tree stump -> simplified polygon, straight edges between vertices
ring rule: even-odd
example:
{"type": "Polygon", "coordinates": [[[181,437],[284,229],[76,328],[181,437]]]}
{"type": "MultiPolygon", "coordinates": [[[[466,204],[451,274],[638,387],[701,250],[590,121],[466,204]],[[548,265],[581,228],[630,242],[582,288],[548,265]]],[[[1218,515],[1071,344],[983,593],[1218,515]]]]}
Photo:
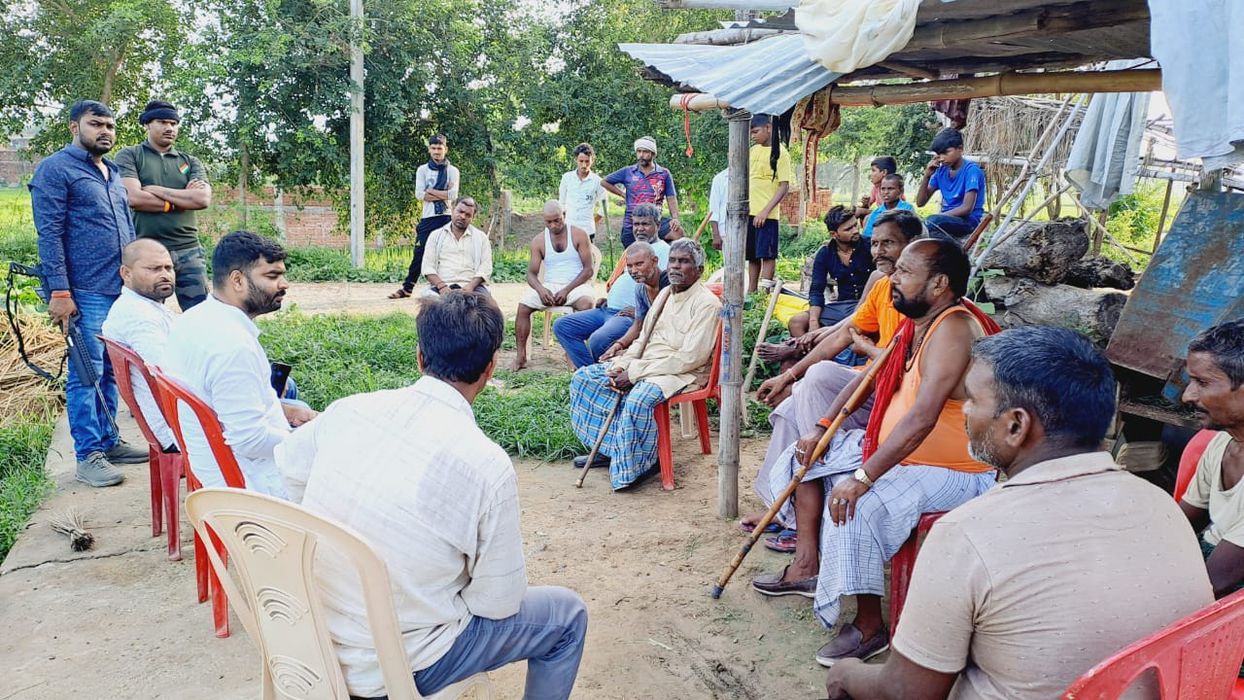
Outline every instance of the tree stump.
{"type": "Polygon", "coordinates": [[[1069,285],[1082,288],[1095,288],[1104,287],[1130,291],[1135,285],[1135,275],[1130,267],[1101,256],[1082,259],[1073,264],[1062,282],[1069,285]]]}
{"type": "Polygon", "coordinates": [[[1056,284],[1061,282],[1073,265],[1085,255],[1089,248],[1089,241],[1086,231],[1087,223],[1080,219],[1066,219],[1052,222],[1027,222],[1018,229],[1001,234],[1006,236],[982,263],[981,267],[985,269],[1001,269],[1007,277],[1032,279],[1045,284],[1056,284]]]}

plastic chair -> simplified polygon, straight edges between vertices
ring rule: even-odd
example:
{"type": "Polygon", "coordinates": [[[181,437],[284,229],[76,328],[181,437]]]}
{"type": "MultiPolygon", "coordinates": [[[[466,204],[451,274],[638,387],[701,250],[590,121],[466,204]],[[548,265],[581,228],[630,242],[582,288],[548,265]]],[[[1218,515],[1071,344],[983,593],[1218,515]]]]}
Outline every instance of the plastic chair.
{"type": "Polygon", "coordinates": [[[890,561],[890,621],[889,630],[891,639],[893,639],[906,598],[919,549],[924,537],[932,527],[947,512],[933,512],[923,514],[911,536],[900,548],[890,561]]]}
{"type": "Polygon", "coordinates": [[[1244,648],[1244,590],[1220,600],[1123,649],[1095,666],[1074,682],[1062,696],[1064,700],[1112,700],[1119,697],[1142,673],[1152,668],[1156,671],[1156,683],[1162,698],[1173,700],[1177,698],[1239,698],[1240,690],[1234,690],[1241,663],[1241,653],[1244,648]]]}
{"type": "Polygon", "coordinates": [[[1209,443],[1218,432],[1211,430],[1202,430],[1195,434],[1185,447],[1180,459],[1173,496],[1177,502],[1181,500],[1195,474],[1197,466],[1209,443]]]}
{"type": "MultiPolygon", "coordinates": [[[[362,537],[345,527],[308,512],[301,506],[261,494],[233,489],[204,488],[186,497],[187,516],[201,536],[216,534],[233,560],[232,570],[214,550],[207,553],[227,592],[235,610],[262,656],[262,698],[349,698],[332,639],[327,631],[323,601],[312,567],[320,541],[355,567],[383,680],[389,700],[420,699],[402,642],[392,598],[392,591],[385,563],[362,537]]],[[[455,699],[471,688],[480,687],[490,699],[493,692],[487,674],[478,674],[445,688],[431,697],[440,700],[455,699]]]]}
{"type": "MultiPolygon", "coordinates": [[[[202,483],[195,475],[179,419],[180,403],[188,405],[196,417],[207,438],[212,454],[228,487],[246,489],[246,483],[232,450],[225,441],[222,427],[216,414],[206,403],[178,381],[169,377],[156,366],[148,364],[147,368],[157,386],[160,405],[168,423],[173,430],[182,454],[188,494],[203,488],[202,483]]],[[[204,540],[197,528],[194,543],[196,577],[199,603],[205,602],[210,596],[212,601],[213,617],[217,637],[226,639],[229,635],[227,602],[217,575],[208,565],[204,540]]],[[[223,557],[224,551],[220,542],[213,536],[211,540],[214,549],[223,557]]]]}
{"type": "Polygon", "coordinates": [[[654,412],[654,416],[658,430],[658,457],[660,468],[662,486],[664,490],[674,490],[672,443],[670,417],[670,406],[691,403],[694,409],[702,454],[712,454],[712,448],[708,419],[707,402],[709,398],[720,400],[721,393],[719,381],[720,377],[723,336],[723,326],[719,321],[717,329],[717,341],[713,350],[710,372],[705,386],[700,389],[675,395],[657,405],[654,412]]]}
{"type": "Polygon", "coordinates": [[[158,396],[158,391],[144,361],[134,350],[124,343],[98,335],[99,339],[103,342],[113,367],[119,393],[134,416],[149,447],[149,461],[152,519],[152,537],[159,537],[167,527],[168,556],[170,560],[180,560],[180,485],[184,470],[182,453],[166,453],[155,435],[135,398],[130,368],[136,370],[144,380],[153,397],[158,396]]]}

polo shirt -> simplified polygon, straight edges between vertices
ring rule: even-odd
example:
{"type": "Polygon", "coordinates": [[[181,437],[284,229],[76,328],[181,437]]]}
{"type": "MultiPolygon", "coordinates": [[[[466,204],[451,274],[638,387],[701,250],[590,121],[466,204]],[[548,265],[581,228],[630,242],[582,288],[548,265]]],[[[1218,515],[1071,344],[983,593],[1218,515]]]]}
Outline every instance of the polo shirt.
{"type": "Polygon", "coordinates": [[[1196,538],[1175,501],[1167,493],[1116,466],[1108,453],[1093,451],[1034,464],[1012,478],[948,513],[934,525],[921,549],[893,644],[894,650],[925,669],[960,674],[948,697],[954,700],[1034,700],[1060,697],[1070,683],[1114,652],[1215,601],[1196,538]]]}
{"type": "Polygon", "coordinates": [[[951,176],[950,167],[944,164],[938,167],[930,179],[930,186],[941,193],[941,212],[945,212],[961,206],[968,192],[976,191],[977,195],[974,207],[966,218],[971,225],[976,226],[982,218],[986,191],[985,173],[978,165],[971,161],[964,159],[957,174],[951,176]]]}
{"type": "Polygon", "coordinates": [[[638,165],[626,166],[607,175],[604,182],[624,187],[625,193],[625,211],[622,224],[623,229],[630,229],[632,211],[637,204],[654,203],[660,210],[666,197],[677,197],[677,192],[670,172],[654,162],[650,173],[645,175],[638,165]]]}
{"type": "MultiPolygon", "coordinates": [[[[749,152],[749,216],[756,216],[775,196],[781,183],[793,181],[791,161],[788,149],[784,146],[779,146],[780,154],[776,169],[770,166],[771,146],[752,145],[749,152]]],[[[768,216],[768,220],[779,220],[780,205],[773,207],[768,216]]]]}
{"type": "Polygon", "coordinates": [[[863,229],[860,237],[871,240],[872,230],[877,219],[885,212],[897,210],[903,210],[915,212],[915,207],[906,201],[899,200],[893,209],[886,209],[884,205],[878,204],[869,214],[867,218],[863,229]]]}
{"type": "Polygon", "coordinates": [[[563,208],[568,225],[580,227],[591,236],[595,235],[595,215],[598,204],[605,197],[605,190],[600,186],[601,178],[596,172],[590,172],[586,178],[580,178],[577,169],[563,174],[559,184],[559,202],[563,208]]]}
{"type": "MultiPolygon", "coordinates": [[[[116,154],[116,161],[122,178],[135,178],[144,186],[153,185],[176,189],[186,189],[192,180],[207,180],[205,170],[199,159],[174,149],[166,153],[159,153],[147,140],[139,144],[122,149],[116,154]]],[[[171,250],[182,250],[199,246],[195,211],[182,210],[167,212],[146,212],[134,210],[133,215],[137,237],[157,240],[171,250]]]]}

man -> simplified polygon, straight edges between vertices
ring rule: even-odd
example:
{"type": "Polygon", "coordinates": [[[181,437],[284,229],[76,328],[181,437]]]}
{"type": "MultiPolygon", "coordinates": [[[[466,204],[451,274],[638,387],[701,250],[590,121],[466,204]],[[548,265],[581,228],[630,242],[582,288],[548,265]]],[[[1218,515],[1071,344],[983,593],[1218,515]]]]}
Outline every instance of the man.
{"type": "Polygon", "coordinates": [[[928,202],[933,192],[941,191],[941,209],[939,214],[927,218],[930,235],[962,244],[976,228],[982,218],[986,192],[985,172],[976,164],[963,158],[963,140],[959,130],[947,128],[940,131],[933,140],[931,149],[935,154],[926,167],[916,199],[916,205],[922,207],[928,202]]]}
{"type": "Polygon", "coordinates": [[[563,174],[560,181],[558,201],[565,212],[566,220],[570,226],[583,229],[593,242],[598,221],[601,217],[597,210],[606,193],[601,186],[601,178],[593,169],[595,154],[594,148],[588,143],[581,143],[572,151],[577,168],[563,174]]]}
{"type": "MultiPolygon", "coordinates": [[[[103,336],[126,344],[146,362],[158,365],[162,358],[175,317],[163,302],[174,294],[175,264],[168,250],[156,239],[138,238],[123,248],[120,272],[123,285],[120,296],[111,308],[102,326],[103,336]]],[[[131,368],[130,377],[135,399],[148,426],[166,452],[176,451],[176,440],[145,380],[137,368],[131,368]]]]}
{"type": "Polygon", "coordinates": [[[791,317],[788,326],[791,336],[796,339],[811,331],[836,324],[851,316],[867,288],[875,267],[869,243],[860,237],[858,221],[848,207],[836,205],[825,214],[824,221],[830,237],[814,256],[808,296],[809,309],[791,317]],[[832,286],[835,295],[827,300],[827,290],[832,286]]]}
{"type": "Polygon", "coordinates": [[[661,270],[658,256],[652,245],[646,242],[638,240],[627,249],[626,264],[627,273],[635,283],[634,310],[634,321],[623,336],[606,348],[605,352],[601,354],[600,361],[608,361],[620,355],[630,348],[638,338],[648,311],[662,290],[669,286],[669,278],[667,273],[661,270]]]}
{"type": "MultiPolygon", "coordinates": [[[[962,417],[963,384],[973,340],[998,329],[984,314],[961,303],[972,267],[965,253],[953,242],[924,239],[910,244],[899,258],[890,278],[895,309],[906,317],[895,338],[896,348],[869,390],[875,401],[865,430],[838,431],[823,459],[814,464],[797,489],[793,515],[799,535],[795,561],[780,573],[762,575],[752,582],[754,590],[766,595],[802,594],[815,589],[815,612],[827,629],[837,623],[841,596],[855,595],[857,611],[854,621],[842,625],[836,637],[816,652],[816,660],[827,667],[844,658],[869,658],[888,647],[888,635],[882,619],[881,598],[884,593],[884,563],[904,544],[923,513],[949,510],[993,487],[996,480],[994,469],[970,456],[962,417]],[[808,559],[819,547],[819,561],[808,559]]],[[[838,396],[817,425],[790,448],[769,475],[771,490],[776,494],[811,457],[812,450],[864,377],[860,373],[838,396]]],[[[782,507],[791,518],[789,503],[782,507]]]]}
{"type": "Polygon", "coordinates": [[[176,272],[176,295],[179,307],[183,312],[204,300],[208,292],[204,253],[199,241],[195,212],[211,206],[212,190],[199,159],[173,148],[179,133],[181,116],[170,102],[154,100],[148,102],[138,121],[148,133],[145,142],[120,150],[116,159],[134,216],[137,237],[154,239],[162,244],[172,256],[176,272]]]}
{"type": "Polygon", "coordinates": [[[416,239],[408,272],[401,288],[389,295],[390,300],[411,297],[419,278],[423,273],[423,262],[430,235],[450,223],[450,204],[458,199],[460,176],[458,168],[447,160],[448,142],[446,135],[438,134],[428,140],[429,161],[416,169],[416,199],[422,203],[421,218],[416,227],[416,239]]]}
{"type": "Polygon", "coordinates": [[[571,424],[576,435],[586,446],[594,443],[604,425],[605,417],[621,396],[621,402],[600,449],[600,460],[592,466],[609,466],[611,486],[616,490],[628,487],[657,467],[657,428],[653,413],[656,405],[683,390],[705,382],[715,342],[720,300],[700,282],[704,264],[704,250],[692,239],[678,239],[670,247],[668,272],[669,288],[661,293],[646,317],[639,341],[613,360],[580,368],[572,376],[570,391],[571,424]]]}
{"type": "Polygon", "coordinates": [[[915,212],[915,208],[909,203],[903,200],[904,181],[901,175],[890,174],[883,177],[878,188],[880,198],[880,202],[867,216],[861,236],[865,239],[871,239],[873,229],[878,219],[888,211],[903,210],[915,212]]]}
{"type": "MultiPolygon", "coordinates": [[[[313,419],[315,412],[302,406],[281,403],[271,384],[271,366],[258,338],[260,331],[253,320],[259,316],[279,310],[287,290],[285,252],[276,242],[248,231],[234,231],[221,238],[212,254],[213,291],[205,301],[179,317],[173,324],[160,367],[214,409],[249,490],[284,498],[286,493],[273,461],[273,449],[290,434],[291,428],[313,419]]],[[[190,467],[205,487],[227,485],[195,415],[184,409],[178,414],[190,467]]]]}
{"type": "MultiPolygon", "coordinates": [[[[492,375],[504,331],[504,318],[488,296],[451,291],[424,301],[416,319],[420,379],[407,388],[356,395],[339,400],[278,448],[278,464],[291,493],[307,510],[347,525],[373,545],[387,566],[404,647],[419,693],[426,697],[459,680],[524,659],[528,661],[525,698],[566,699],[571,693],[582,654],[587,623],[586,606],[575,592],[559,587],[527,587],[515,472],[509,456],[477,427],[471,406],[492,375]]],[[[366,609],[351,569],[336,559],[327,559],[316,570],[319,585],[336,605],[327,621],[351,697],[374,697],[384,694],[384,684],[368,627],[366,609]]]]}
{"type": "Polygon", "coordinates": [[[780,205],[788,192],[790,182],[793,178],[789,153],[784,144],[778,143],[776,150],[773,145],[772,117],[762,114],[751,117],[750,136],[752,143],[749,153],[749,216],[745,251],[749,267],[749,291],[755,291],[759,284],[770,288],[778,254],[780,205]]]}
{"type": "Polygon", "coordinates": [[[440,294],[451,289],[462,289],[469,292],[487,293],[486,283],[492,272],[492,258],[491,245],[486,234],[471,223],[478,208],[473,198],[464,196],[454,202],[452,218],[449,223],[433,232],[427,240],[426,253],[422,253],[422,273],[430,285],[423,293],[424,297],[440,294]]]}
{"type": "Polygon", "coordinates": [[[121,250],[135,235],[117,164],[104,156],[115,143],[115,119],[111,110],[100,102],[83,100],[72,105],[68,116],[72,143],[40,162],[29,185],[41,267],[49,295],[48,314],[68,334],[71,322],[79,329],[83,354],[88,357],[100,382],[97,388],[70,361],[65,391],[68,418],[77,464],[74,478],[93,487],[115,486],[124,480],[124,474],[113,465],[145,463],[149,452],[127,444],[114,431],[111,417],[116,415],[117,393],[113,370],[97,337],[109,310],[120,294],[121,284],[117,272],[121,262],[121,250]]]}
{"type": "Polygon", "coordinates": [[[1169,495],[1116,466],[1100,445],[1115,411],[1115,384],[1108,362],[1084,337],[1065,329],[1026,326],[976,341],[966,382],[964,413],[973,455],[1007,473],[1007,481],[940,518],[922,545],[890,655],[884,665],[867,665],[848,658],[832,666],[826,681],[830,698],[927,700],[993,698],[1032,700],[1060,697],[1070,683],[1111,654],[1212,602],[1212,595],[1194,541],[1169,495]]]}
{"type": "Polygon", "coordinates": [[[546,228],[543,234],[535,236],[530,245],[530,256],[527,277],[529,288],[518,304],[515,324],[517,345],[512,370],[519,371],[527,366],[527,348],[531,327],[531,316],[534,311],[568,306],[577,311],[585,311],[593,308],[593,289],[590,281],[593,274],[590,239],[583,228],[568,226],[560,204],[556,201],[548,201],[543,212],[546,228]]]}
{"type": "MultiPolygon", "coordinates": [[[[606,349],[624,335],[633,324],[634,316],[635,281],[628,275],[616,271],[608,287],[608,297],[597,300],[595,308],[562,316],[554,321],[553,331],[572,364],[577,368],[595,363],[606,349]]],[[[659,211],[655,205],[641,204],[636,209],[633,221],[635,241],[650,243],[658,258],[660,270],[666,269],[670,245],[656,236],[659,211]]],[[[619,266],[625,266],[630,259],[629,246],[619,266]]]]}
{"type": "Polygon", "coordinates": [[[859,218],[867,217],[873,206],[881,202],[880,186],[885,176],[897,173],[897,161],[891,156],[882,156],[873,159],[870,164],[869,179],[871,187],[870,193],[863,195],[859,205],[855,209],[855,215],[859,218]]]}
{"type": "Polygon", "coordinates": [[[1220,324],[1201,333],[1189,345],[1186,364],[1190,380],[1182,399],[1196,408],[1206,429],[1218,431],[1208,444],[1198,464],[1196,473],[1180,503],[1181,509],[1200,536],[1209,576],[1216,597],[1222,597],[1244,586],[1244,499],[1240,495],[1244,490],[1236,487],[1244,476],[1244,328],[1244,319],[1220,324]]]}
{"type": "Polygon", "coordinates": [[[660,239],[672,241],[682,237],[684,232],[679,219],[677,193],[673,179],[669,171],[655,163],[657,149],[654,139],[645,135],[635,141],[636,164],[622,168],[608,175],[601,184],[606,191],[625,199],[625,209],[621,232],[621,240],[624,248],[634,241],[633,220],[636,207],[641,204],[650,203],[656,207],[660,239]],[[660,210],[663,202],[667,202],[670,215],[668,222],[660,218],[660,210]]]}
{"type": "Polygon", "coordinates": [[[709,223],[711,230],[713,248],[721,251],[723,243],[721,228],[726,219],[729,193],[729,171],[727,167],[716,174],[711,180],[709,202],[709,223]]]}

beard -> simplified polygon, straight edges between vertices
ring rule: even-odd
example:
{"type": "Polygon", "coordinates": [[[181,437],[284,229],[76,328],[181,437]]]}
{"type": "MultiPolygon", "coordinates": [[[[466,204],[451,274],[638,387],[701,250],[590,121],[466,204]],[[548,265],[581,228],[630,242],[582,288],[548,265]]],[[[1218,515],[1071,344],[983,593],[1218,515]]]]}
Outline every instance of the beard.
{"type": "Polygon", "coordinates": [[[243,309],[246,314],[252,317],[280,310],[285,291],[279,291],[272,294],[266,294],[252,283],[249,287],[247,296],[243,301],[243,309]]]}
{"type": "Polygon", "coordinates": [[[997,456],[997,449],[988,433],[979,437],[968,431],[969,442],[968,451],[970,458],[978,462],[1003,470],[1005,466],[997,456]]]}
{"type": "Polygon", "coordinates": [[[139,290],[139,289],[134,290],[143,297],[161,303],[174,294],[175,288],[173,284],[164,283],[160,283],[148,288],[139,290]]]}
{"type": "Polygon", "coordinates": [[[97,140],[90,142],[82,141],[82,148],[92,155],[97,156],[102,156],[106,154],[111,150],[113,145],[111,141],[106,142],[108,145],[101,145],[98,138],[97,140]]]}
{"type": "Polygon", "coordinates": [[[908,299],[901,291],[894,289],[893,294],[894,298],[893,303],[894,308],[903,315],[909,318],[916,319],[924,318],[931,308],[931,304],[922,297],[908,299]]]}

